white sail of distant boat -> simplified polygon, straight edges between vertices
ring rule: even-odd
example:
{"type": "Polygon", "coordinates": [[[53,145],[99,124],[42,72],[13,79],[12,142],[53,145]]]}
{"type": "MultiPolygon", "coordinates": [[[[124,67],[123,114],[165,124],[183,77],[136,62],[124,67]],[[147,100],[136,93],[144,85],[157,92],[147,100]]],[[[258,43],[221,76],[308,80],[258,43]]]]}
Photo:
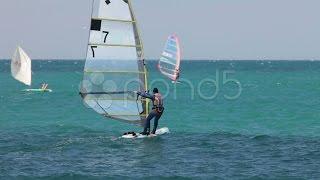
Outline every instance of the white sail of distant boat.
{"type": "Polygon", "coordinates": [[[83,99],[85,105],[102,115],[109,118],[129,123],[139,124],[145,119],[148,112],[149,103],[144,99],[137,97],[135,91],[143,91],[147,90],[147,72],[143,58],[143,47],[138,32],[136,20],[133,13],[130,1],[126,0],[94,0],[91,21],[91,25],[86,58],[83,80],[80,89],[80,94],[83,99]]]}
{"type": "Polygon", "coordinates": [[[176,35],[172,35],[170,36],[169,36],[166,43],[162,54],[158,63],[158,68],[162,74],[174,81],[177,81],[179,77],[180,69],[181,53],[179,41],[178,37],[176,35]]]}
{"type": "Polygon", "coordinates": [[[14,78],[19,81],[25,84],[30,86],[31,84],[31,60],[25,52],[21,47],[17,47],[11,61],[11,73],[14,78]]]}

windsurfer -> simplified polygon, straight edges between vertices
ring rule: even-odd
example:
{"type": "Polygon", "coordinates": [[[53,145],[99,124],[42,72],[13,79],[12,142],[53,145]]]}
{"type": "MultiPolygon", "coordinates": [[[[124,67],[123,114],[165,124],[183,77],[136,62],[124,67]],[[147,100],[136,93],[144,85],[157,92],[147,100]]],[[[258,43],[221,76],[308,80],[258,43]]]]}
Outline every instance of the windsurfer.
{"type": "Polygon", "coordinates": [[[46,90],[48,86],[48,84],[47,83],[43,83],[41,88],[42,90],[46,90]]]}
{"type": "Polygon", "coordinates": [[[153,94],[150,94],[146,92],[137,92],[137,94],[141,96],[152,100],[153,104],[152,110],[147,117],[144,124],[144,129],[142,133],[140,134],[147,135],[150,133],[150,122],[154,117],[154,125],[151,134],[155,134],[158,124],[158,122],[162,115],[164,110],[163,103],[162,95],[159,92],[157,88],[154,88],[153,90],[153,94]]]}
{"type": "Polygon", "coordinates": [[[176,73],[176,80],[174,81],[177,81],[179,79],[180,75],[180,70],[179,69],[175,69],[176,73]]]}

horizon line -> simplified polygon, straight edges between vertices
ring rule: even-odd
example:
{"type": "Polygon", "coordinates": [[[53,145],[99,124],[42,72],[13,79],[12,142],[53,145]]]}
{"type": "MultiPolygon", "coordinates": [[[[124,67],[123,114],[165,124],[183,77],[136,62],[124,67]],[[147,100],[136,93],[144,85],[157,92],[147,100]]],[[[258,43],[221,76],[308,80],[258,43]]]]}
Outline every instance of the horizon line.
{"type": "MultiPolygon", "coordinates": [[[[320,59],[181,59],[184,61],[320,61],[320,59]]],[[[66,59],[56,58],[52,58],[50,59],[32,59],[32,61],[84,61],[87,59],[78,59],[74,58],[66,59]]],[[[144,60],[151,61],[158,61],[158,59],[146,59],[144,60]]],[[[12,59],[0,59],[0,61],[9,61],[12,59]]]]}

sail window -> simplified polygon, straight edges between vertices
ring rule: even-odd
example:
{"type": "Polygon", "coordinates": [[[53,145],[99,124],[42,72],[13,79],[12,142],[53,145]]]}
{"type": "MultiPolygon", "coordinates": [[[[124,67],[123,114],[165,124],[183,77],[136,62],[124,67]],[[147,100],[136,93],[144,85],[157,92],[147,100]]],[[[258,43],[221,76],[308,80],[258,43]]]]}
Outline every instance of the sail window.
{"type": "Polygon", "coordinates": [[[101,29],[101,20],[96,20],[92,19],[91,24],[91,30],[100,31],[101,29]]]}

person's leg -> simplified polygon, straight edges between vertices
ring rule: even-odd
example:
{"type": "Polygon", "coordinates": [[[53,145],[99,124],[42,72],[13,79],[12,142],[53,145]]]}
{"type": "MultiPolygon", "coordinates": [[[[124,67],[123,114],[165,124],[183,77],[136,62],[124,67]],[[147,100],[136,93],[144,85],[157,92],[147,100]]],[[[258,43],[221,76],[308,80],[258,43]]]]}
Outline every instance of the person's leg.
{"type": "Polygon", "coordinates": [[[156,115],[157,114],[153,111],[151,111],[147,118],[146,118],[144,126],[143,134],[145,134],[149,132],[150,130],[150,122],[156,115]]]}
{"type": "Polygon", "coordinates": [[[147,135],[150,131],[150,122],[153,117],[149,116],[151,117],[147,119],[145,125],[143,132],[145,135],[147,132],[147,135]]]}
{"type": "Polygon", "coordinates": [[[162,113],[157,113],[157,114],[154,120],[154,125],[153,129],[152,134],[155,134],[158,124],[158,122],[162,115],[162,113]]]}

